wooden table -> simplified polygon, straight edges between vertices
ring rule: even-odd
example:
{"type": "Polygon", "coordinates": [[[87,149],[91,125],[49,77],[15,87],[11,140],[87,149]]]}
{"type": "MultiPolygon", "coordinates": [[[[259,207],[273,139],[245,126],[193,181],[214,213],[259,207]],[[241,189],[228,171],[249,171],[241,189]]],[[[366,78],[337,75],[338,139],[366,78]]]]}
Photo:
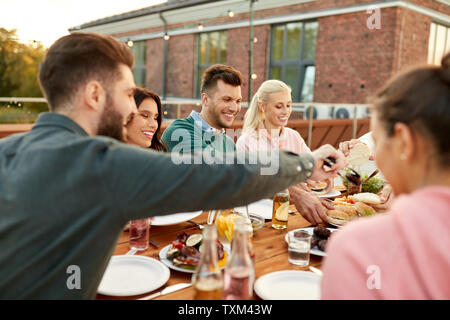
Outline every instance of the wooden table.
{"type": "MultiPolygon", "coordinates": [[[[294,213],[289,215],[288,225],[287,229],[282,231],[271,228],[271,221],[267,219],[263,228],[257,231],[253,239],[253,244],[255,251],[255,279],[265,274],[282,270],[299,270],[310,271],[308,267],[301,267],[292,265],[288,261],[288,247],[285,241],[285,236],[288,231],[300,228],[312,226],[311,224],[298,213],[293,205],[289,206],[294,213]]],[[[151,245],[146,251],[138,252],[137,255],[142,255],[151,257],[159,260],[159,251],[174,240],[178,234],[184,231],[189,234],[196,233],[201,233],[199,228],[187,222],[183,222],[175,225],[167,226],[152,226],[150,230],[150,238],[156,240],[159,244],[158,249],[151,245]]],[[[170,269],[171,274],[169,279],[164,286],[154,291],[157,292],[168,286],[179,283],[191,282],[192,274],[177,271],[170,269]]],[[[194,295],[194,289],[189,287],[157,298],[163,300],[192,300],[194,295]]],[[[122,255],[129,251],[129,236],[128,232],[123,232],[119,239],[115,250],[114,255],[122,255]]],[[[151,291],[141,296],[125,297],[113,297],[101,295],[97,295],[97,299],[135,299],[149,295],[151,291]]],[[[310,265],[320,269],[322,258],[314,255],[310,255],[310,265]]],[[[191,220],[201,224],[206,224],[207,215],[204,211],[201,215],[191,220]]],[[[255,293],[253,298],[258,299],[255,293]]]]}

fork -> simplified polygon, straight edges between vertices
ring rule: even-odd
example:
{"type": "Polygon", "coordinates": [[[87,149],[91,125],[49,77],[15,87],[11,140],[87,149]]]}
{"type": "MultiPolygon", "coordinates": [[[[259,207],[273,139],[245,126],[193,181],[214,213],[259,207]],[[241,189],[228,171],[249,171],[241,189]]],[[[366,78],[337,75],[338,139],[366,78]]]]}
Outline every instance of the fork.
{"type": "Polygon", "coordinates": [[[204,226],[195,222],[191,220],[187,220],[189,221],[185,221],[192,224],[198,227],[199,227],[200,230],[204,229],[204,226]]]}

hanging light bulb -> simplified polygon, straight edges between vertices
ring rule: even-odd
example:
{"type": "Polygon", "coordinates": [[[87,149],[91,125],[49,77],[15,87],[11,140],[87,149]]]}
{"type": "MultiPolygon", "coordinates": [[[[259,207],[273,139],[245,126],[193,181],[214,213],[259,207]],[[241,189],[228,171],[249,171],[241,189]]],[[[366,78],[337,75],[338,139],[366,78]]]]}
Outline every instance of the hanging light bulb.
{"type": "Polygon", "coordinates": [[[254,37],[253,42],[255,43],[259,42],[258,41],[257,37],[254,37]]]}
{"type": "Polygon", "coordinates": [[[127,45],[130,47],[134,46],[133,45],[133,41],[132,40],[128,40],[127,45]]]}
{"type": "Polygon", "coordinates": [[[198,25],[198,29],[200,30],[204,30],[202,29],[204,28],[202,23],[199,23],[198,25]]]}
{"type": "Polygon", "coordinates": [[[230,10],[228,10],[228,12],[227,12],[229,17],[231,18],[234,17],[234,12],[230,10]]]}
{"type": "Polygon", "coordinates": [[[257,76],[254,72],[251,76],[251,77],[253,80],[257,79],[257,76]]]}
{"type": "Polygon", "coordinates": [[[164,40],[166,40],[166,41],[170,39],[170,37],[167,32],[166,32],[164,36],[164,40]]]}

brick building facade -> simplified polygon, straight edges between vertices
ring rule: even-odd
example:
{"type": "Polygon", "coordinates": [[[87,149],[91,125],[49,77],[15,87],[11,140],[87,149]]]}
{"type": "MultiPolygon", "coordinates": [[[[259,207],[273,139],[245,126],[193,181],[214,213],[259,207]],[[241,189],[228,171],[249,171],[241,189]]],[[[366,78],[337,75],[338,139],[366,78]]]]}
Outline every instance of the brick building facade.
{"type": "MultiPolygon", "coordinates": [[[[293,95],[294,101],[310,101],[328,103],[363,103],[394,74],[405,68],[430,61],[430,48],[444,52],[450,50],[450,6],[447,0],[374,1],[370,0],[306,0],[302,1],[284,0],[259,0],[254,5],[254,34],[257,40],[253,45],[253,72],[257,77],[253,81],[253,93],[267,78],[280,78],[292,86],[297,95],[293,95]],[[308,58],[288,58],[297,42],[303,56],[309,54],[308,58]],[[429,37],[432,23],[442,28],[438,36],[429,37]],[[379,22],[379,28],[368,28],[369,18],[373,22],[379,22]],[[274,59],[278,51],[282,52],[283,58],[274,59]],[[291,41],[289,37],[297,35],[299,40],[291,41]],[[441,35],[443,29],[446,35],[441,35]]],[[[249,76],[249,0],[212,1],[190,0],[173,0],[164,4],[94,21],[71,29],[71,31],[92,31],[111,34],[126,42],[131,40],[135,44],[144,43],[145,56],[142,60],[145,65],[146,72],[141,84],[168,98],[198,98],[199,67],[204,53],[200,34],[210,33],[211,38],[222,31],[222,40],[226,38],[225,48],[209,49],[210,60],[221,49],[226,55],[224,62],[237,68],[243,74],[244,82],[242,89],[244,101],[247,97],[249,76]],[[171,36],[168,40],[163,38],[165,34],[171,36]],[[203,31],[197,27],[202,23],[203,31]],[[166,69],[164,65],[164,54],[166,58],[166,69]]],[[[206,46],[213,47],[212,40],[206,46]]]]}

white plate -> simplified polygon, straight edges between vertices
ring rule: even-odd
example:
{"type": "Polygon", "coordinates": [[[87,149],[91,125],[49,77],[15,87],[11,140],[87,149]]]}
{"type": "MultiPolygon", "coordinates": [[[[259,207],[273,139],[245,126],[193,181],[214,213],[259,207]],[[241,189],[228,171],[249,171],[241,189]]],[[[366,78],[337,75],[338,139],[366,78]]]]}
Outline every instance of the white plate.
{"type": "Polygon", "coordinates": [[[341,193],[342,192],[333,189],[333,190],[326,194],[321,194],[314,192],[312,192],[318,196],[318,197],[323,198],[331,198],[339,196],[341,193]]]}
{"type": "MultiPolygon", "coordinates": [[[[301,228],[293,230],[289,232],[285,235],[285,241],[288,242],[288,234],[300,230],[305,231],[312,235],[313,233],[313,227],[308,227],[310,228],[301,228]]],[[[311,254],[324,257],[328,255],[324,252],[318,249],[316,245],[314,248],[311,248],[310,253],[311,254]]],[[[329,231],[333,232],[337,229],[327,228],[329,231]]]]}
{"type": "MultiPolygon", "coordinates": [[[[167,253],[171,245],[171,243],[160,250],[159,255],[160,260],[163,264],[172,269],[178,271],[188,273],[193,273],[196,271],[179,267],[174,265],[172,261],[168,259],[167,258],[167,253]]],[[[224,250],[226,251],[226,256],[228,260],[229,257],[229,252],[228,248],[224,246],[224,250]]]]}
{"type": "MultiPolygon", "coordinates": [[[[264,199],[250,204],[249,203],[248,208],[250,213],[254,213],[264,217],[265,220],[272,220],[273,201],[268,199],[264,199]]],[[[238,207],[234,209],[237,211],[242,213],[246,213],[242,210],[245,210],[245,206],[243,207],[238,207]]]]}
{"type": "Polygon", "coordinates": [[[292,270],[288,270],[284,271],[280,271],[267,274],[257,279],[254,285],[254,290],[259,297],[265,300],[319,300],[321,296],[320,290],[321,276],[311,272],[292,270]]]}
{"type": "Polygon", "coordinates": [[[137,256],[120,255],[116,256],[112,256],[108,266],[104,274],[98,289],[98,293],[113,296],[130,296],[142,294],[152,291],[161,287],[167,282],[170,276],[170,270],[163,264],[157,260],[146,256],[137,256]]]}
{"type": "Polygon", "coordinates": [[[327,223],[337,228],[339,228],[343,226],[344,225],[339,225],[332,223],[328,221],[327,223]]]}
{"type": "Polygon", "coordinates": [[[200,215],[203,211],[197,211],[195,212],[179,213],[175,214],[162,216],[158,216],[154,217],[154,219],[152,223],[153,226],[162,226],[171,225],[187,221],[192,219],[200,215]]]}

